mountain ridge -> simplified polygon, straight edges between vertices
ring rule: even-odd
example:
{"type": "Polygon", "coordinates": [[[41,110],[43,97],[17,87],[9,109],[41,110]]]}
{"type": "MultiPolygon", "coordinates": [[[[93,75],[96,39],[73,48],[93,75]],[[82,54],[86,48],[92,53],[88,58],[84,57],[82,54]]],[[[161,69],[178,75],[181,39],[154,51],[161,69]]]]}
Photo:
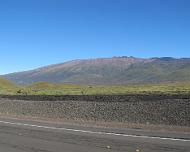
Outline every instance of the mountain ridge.
{"type": "Polygon", "coordinates": [[[159,57],[149,58],[139,58],[123,56],[121,57],[104,58],[88,59],[80,59],[69,61],[62,63],[46,66],[32,70],[27,71],[8,74],[3,76],[7,79],[12,81],[20,85],[26,85],[31,84],[37,82],[65,83],[77,84],[98,85],[107,85],[109,84],[114,85],[131,84],[154,83],[177,82],[181,82],[190,81],[190,58],[179,58],[165,57],[157,58],[159,57]]]}

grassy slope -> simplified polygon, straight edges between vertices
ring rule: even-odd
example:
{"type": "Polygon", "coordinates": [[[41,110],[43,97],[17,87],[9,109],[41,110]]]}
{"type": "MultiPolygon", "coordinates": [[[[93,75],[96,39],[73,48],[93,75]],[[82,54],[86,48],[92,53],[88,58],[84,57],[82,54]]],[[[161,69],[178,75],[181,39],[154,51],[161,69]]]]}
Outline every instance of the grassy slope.
{"type": "Polygon", "coordinates": [[[47,95],[65,95],[69,94],[76,95],[80,95],[85,94],[83,95],[100,94],[146,94],[153,93],[172,94],[190,94],[190,83],[181,83],[169,84],[145,85],[141,85],[121,86],[81,86],[77,85],[59,84],[59,85],[41,82],[40,83],[36,83],[30,86],[26,87],[23,91],[25,93],[35,95],[42,95],[40,94],[47,95]]]}
{"type": "Polygon", "coordinates": [[[18,87],[11,82],[1,77],[0,78],[0,94],[15,94],[18,89],[18,87]]]}
{"type": "Polygon", "coordinates": [[[65,84],[53,84],[45,82],[38,82],[26,87],[19,87],[15,85],[9,81],[5,79],[0,77],[0,94],[17,94],[24,95],[22,94],[37,95],[65,95],[69,94],[74,95],[81,95],[102,94],[148,94],[153,93],[174,94],[180,94],[178,93],[185,94],[190,94],[190,82],[184,83],[179,83],[159,84],[134,85],[122,86],[92,86],[65,84]]]}

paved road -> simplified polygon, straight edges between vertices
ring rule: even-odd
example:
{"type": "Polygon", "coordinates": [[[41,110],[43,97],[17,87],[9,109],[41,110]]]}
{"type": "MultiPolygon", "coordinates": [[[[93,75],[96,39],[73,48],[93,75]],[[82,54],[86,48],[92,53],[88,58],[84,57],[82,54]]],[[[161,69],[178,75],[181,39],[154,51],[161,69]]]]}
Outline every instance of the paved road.
{"type": "Polygon", "coordinates": [[[87,127],[83,127],[60,124],[29,121],[23,120],[12,119],[4,118],[0,118],[0,152],[135,152],[138,148],[142,152],[190,152],[190,134],[174,133],[167,133],[151,132],[139,130],[127,129],[104,129],[87,127]]]}

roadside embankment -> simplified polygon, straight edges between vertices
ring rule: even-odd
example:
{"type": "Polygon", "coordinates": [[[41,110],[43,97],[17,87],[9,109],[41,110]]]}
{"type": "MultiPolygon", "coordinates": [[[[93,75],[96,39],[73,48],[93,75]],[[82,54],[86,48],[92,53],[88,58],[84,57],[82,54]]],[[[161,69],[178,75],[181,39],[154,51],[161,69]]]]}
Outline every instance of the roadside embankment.
{"type": "Polygon", "coordinates": [[[111,95],[75,96],[71,96],[66,96],[0,96],[0,114],[5,115],[31,116],[34,117],[66,119],[69,120],[93,121],[114,122],[128,123],[151,124],[167,125],[184,126],[190,126],[190,96],[186,95],[111,95]]]}

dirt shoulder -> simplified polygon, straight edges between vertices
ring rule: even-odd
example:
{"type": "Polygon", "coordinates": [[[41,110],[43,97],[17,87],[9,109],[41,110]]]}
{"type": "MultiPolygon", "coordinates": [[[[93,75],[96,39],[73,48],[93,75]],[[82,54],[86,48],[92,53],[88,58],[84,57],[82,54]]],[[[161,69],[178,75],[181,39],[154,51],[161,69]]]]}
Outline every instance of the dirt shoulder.
{"type": "Polygon", "coordinates": [[[110,122],[92,121],[77,120],[59,119],[45,118],[26,116],[10,115],[6,115],[0,114],[0,119],[7,119],[29,121],[35,122],[39,122],[51,124],[60,124],[76,126],[91,127],[98,128],[121,129],[131,129],[149,131],[157,132],[161,132],[181,133],[190,134],[190,127],[180,126],[162,125],[145,124],[127,123],[110,122]]]}

